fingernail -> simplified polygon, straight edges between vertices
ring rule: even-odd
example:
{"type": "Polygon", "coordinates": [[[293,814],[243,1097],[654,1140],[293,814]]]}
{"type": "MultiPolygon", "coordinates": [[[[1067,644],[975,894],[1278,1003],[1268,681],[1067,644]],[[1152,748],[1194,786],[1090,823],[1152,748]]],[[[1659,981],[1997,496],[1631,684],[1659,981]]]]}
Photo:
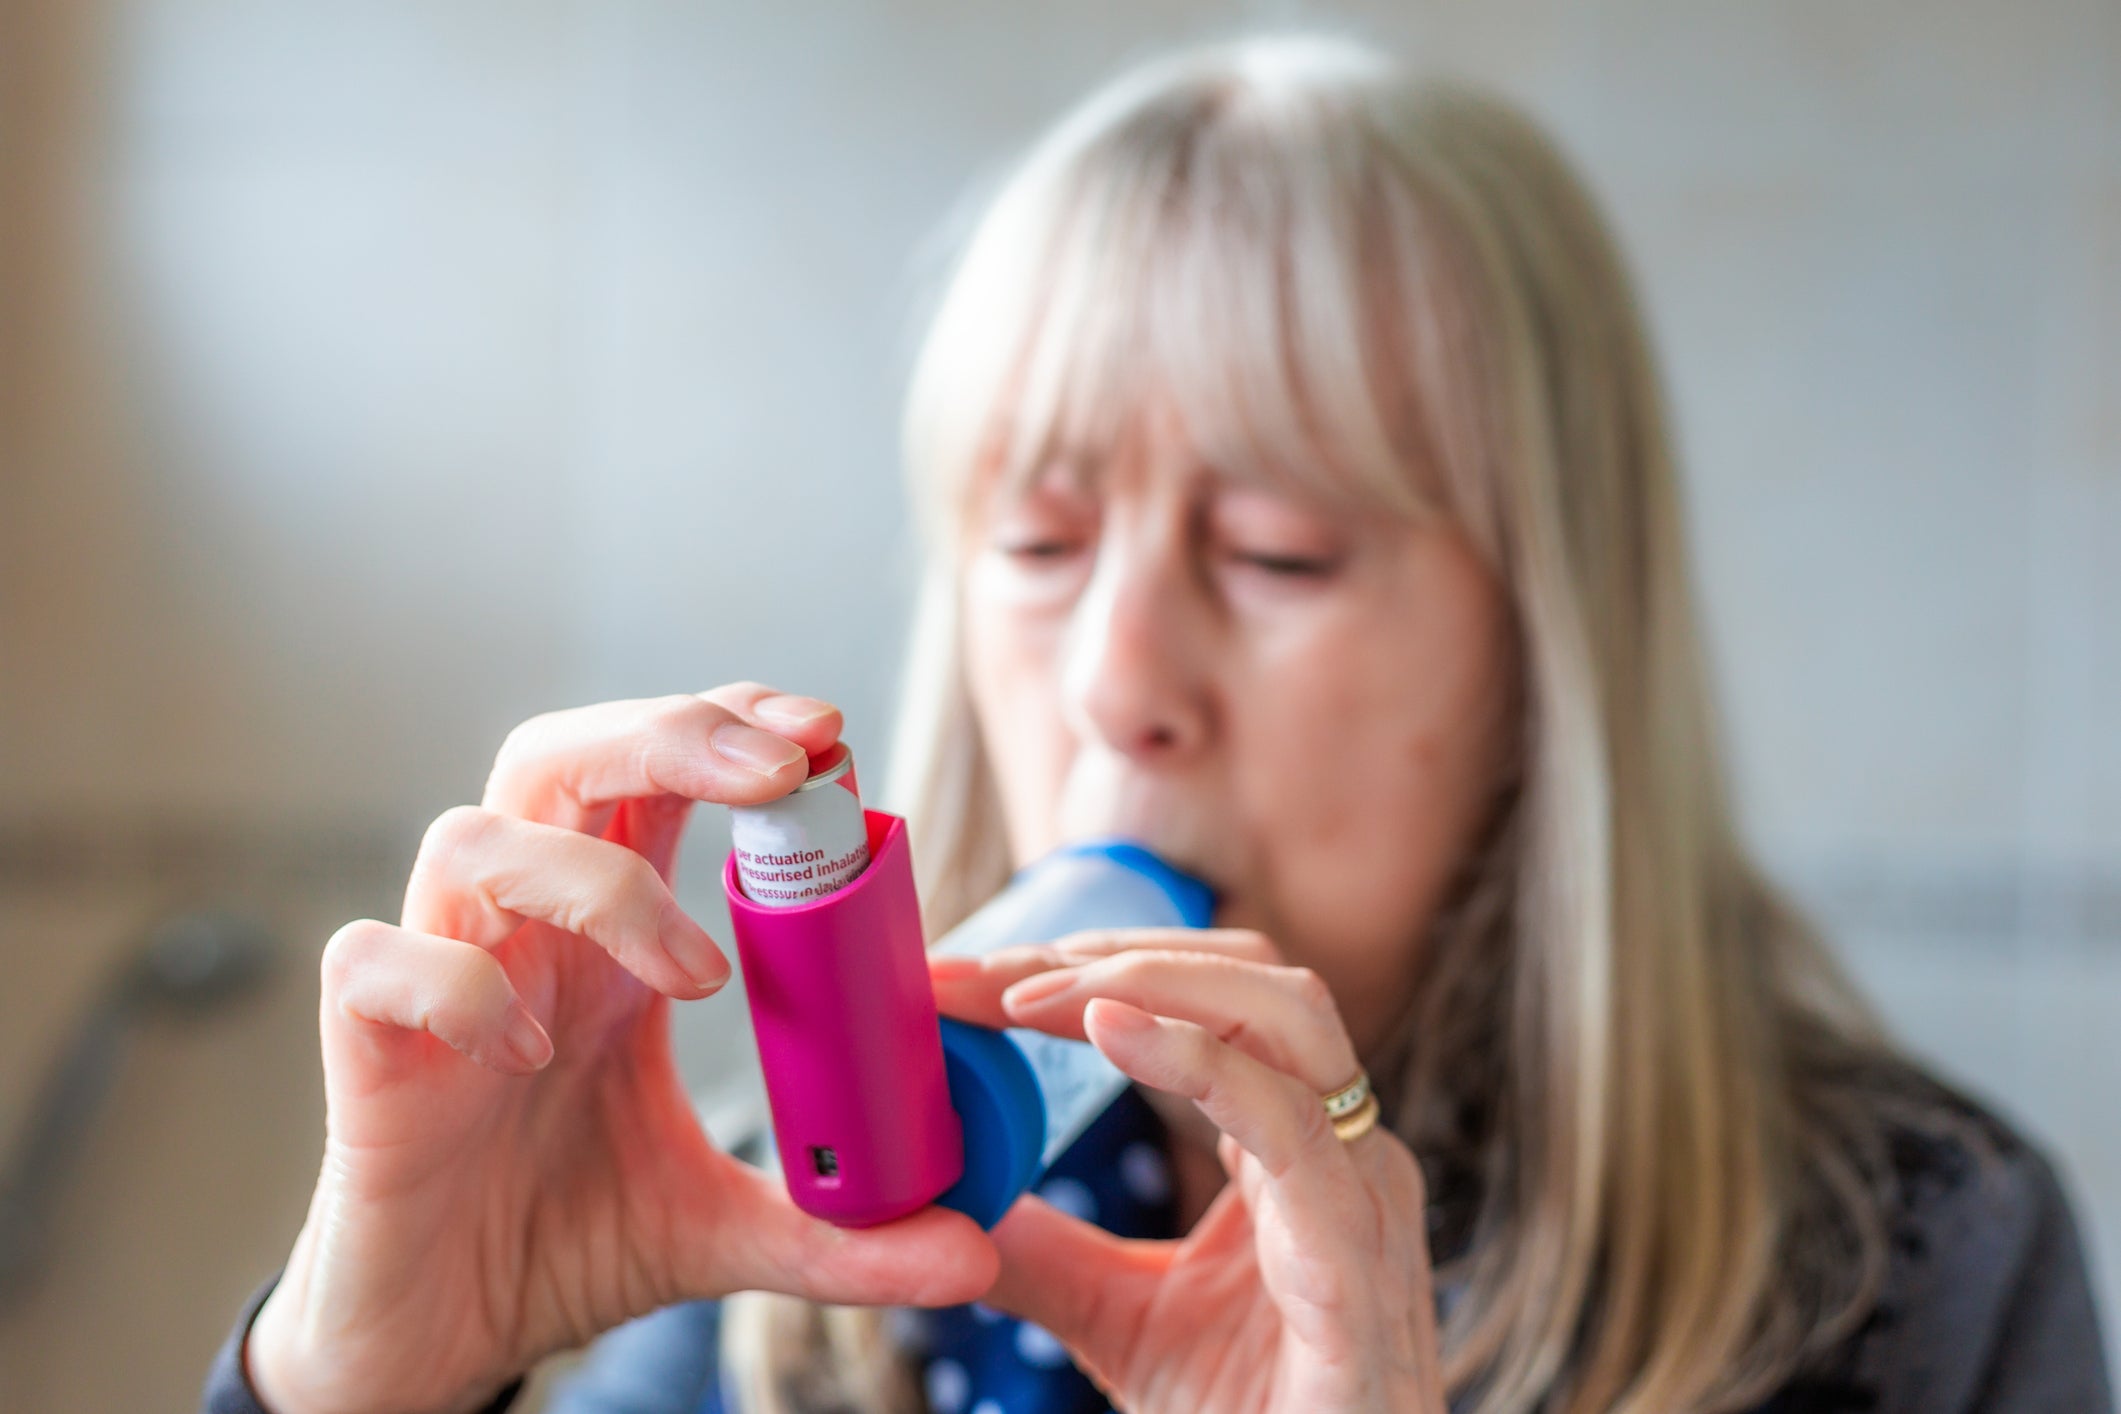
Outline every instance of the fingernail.
{"type": "Polygon", "coordinates": [[[1092,1020],[1088,1013],[1095,1010],[1094,1023],[1101,1029],[1125,1033],[1139,1033],[1154,1029],[1157,1020],[1146,1011],[1111,998],[1099,998],[1094,1000],[1086,1011],[1086,1021],[1092,1020]]]}
{"type": "Polygon", "coordinates": [[[526,1070],[542,1069],[553,1056],[552,1042],[524,1003],[518,998],[512,1000],[504,1027],[502,1042],[507,1052],[526,1070]]]}
{"type": "Polygon", "coordinates": [[[658,923],[658,936],[663,949],[685,974],[699,987],[707,991],[716,990],[729,979],[730,966],[706,932],[673,901],[665,902],[658,923]]]}
{"type": "Polygon", "coordinates": [[[790,765],[807,759],[804,750],[785,739],[746,724],[731,722],[716,727],[709,737],[713,749],[726,760],[762,775],[773,775],[790,765]]]}
{"type": "Polygon", "coordinates": [[[958,955],[931,955],[928,960],[931,979],[937,981],[958,981],[979,975],[983,970],[980,958],[958,955]]]}
{"type": "Polygon", "coordinates": [[[832,714],[838,709],[819,699],[793,694],[778,694],[761,699],[754,709],[761,715],[770,716],[796,726],[805,725],[832,714]]]}
{"type": "Polygon", "coordinates": [[[1038,974],[1011,985],[1001,994],[1004,1007],[1034,1004],[1054,997],[1074,987],[1078,976],[1070,969],[1059,969],[1038,974]]]}

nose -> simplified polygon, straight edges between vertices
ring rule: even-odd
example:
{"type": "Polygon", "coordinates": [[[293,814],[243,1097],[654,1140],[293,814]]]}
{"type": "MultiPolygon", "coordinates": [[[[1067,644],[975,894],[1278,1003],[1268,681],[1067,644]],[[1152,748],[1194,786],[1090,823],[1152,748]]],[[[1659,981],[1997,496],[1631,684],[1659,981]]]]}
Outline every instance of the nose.
{"type": "Polygon", "coordinates": [[[1212,653],[1211,632],[1183,546],[1147,544],[1127,537],[1108,536],[1071,616],[1064,645],[1062,685],[1069,720],[1080,740],[1095,742],[1142,765],[1169,764],[1201,749],[1212,727],[1212,700],[1204,659],[1212,653]]]}

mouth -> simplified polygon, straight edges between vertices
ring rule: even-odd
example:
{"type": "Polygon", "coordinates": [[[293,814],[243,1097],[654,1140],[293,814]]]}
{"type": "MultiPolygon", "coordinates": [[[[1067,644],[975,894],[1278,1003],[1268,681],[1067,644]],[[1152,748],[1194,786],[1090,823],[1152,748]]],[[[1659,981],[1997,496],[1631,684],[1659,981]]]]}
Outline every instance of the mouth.
{"type": "Polygon", "coordinates": [[[1069,840],[1113,835],[1138,843],[1177,869],[1199,880],[1214,892],[1219,910],[1241,872],[1231,866],[1233,839],[1227,818],[1218,823],[1218,813],[1204,794],[1116,767],[1115,762],[1078,759],[1062,794],[1058,816],[1061,837],[1069,840]]]}
{"type": "Polygon", "coordinates": [[[1159,846],[1152,842],[1143,841],[1146,847],[1176,869],[1206,885],[1216,900],[1217,910],[1221,909],[1229,895],[1228,885],[1219,872],[1183,851],[1159,846]]]}

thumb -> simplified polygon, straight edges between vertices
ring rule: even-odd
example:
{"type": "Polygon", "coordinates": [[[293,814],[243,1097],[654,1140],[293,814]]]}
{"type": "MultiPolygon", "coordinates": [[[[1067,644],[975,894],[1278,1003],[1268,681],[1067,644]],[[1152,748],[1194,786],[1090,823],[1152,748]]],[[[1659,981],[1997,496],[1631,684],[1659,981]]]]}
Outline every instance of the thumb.
{"type": "Polygon", "coordinates": [[[718,1296],[736,1290],[769,1290],[830,1304],[941,1306],[979,1299],[995,1281],[1000,1260],[994,1244],[975,1222],[957,1213],[933,1207],[873,1228],[847,1229],[819,1220],[794,1207],[776,1177],[732,1163],[733,1171],[699,1272],[702,1295],[718,1296]]]}
{"type": "Polygon", "coordinates": [[[1047,1329],[1102,1380],[1114,1374],[1121,1350],[1139,1335],[1142,1316],[1171,1259],[1175,1243],[1121,1238],[1058,1210],[1033,1195],[1016,1203],[992,1234],[1001,1258],[1001,1273],[985,1301],[1047,1329]]]}

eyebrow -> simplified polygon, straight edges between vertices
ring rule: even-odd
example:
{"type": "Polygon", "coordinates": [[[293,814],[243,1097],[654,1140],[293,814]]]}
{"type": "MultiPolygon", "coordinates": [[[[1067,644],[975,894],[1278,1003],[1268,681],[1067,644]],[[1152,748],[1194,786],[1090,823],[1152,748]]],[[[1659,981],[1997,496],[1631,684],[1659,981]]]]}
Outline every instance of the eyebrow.
{"type": "MultiPolygon", "coordinates": [[[[1053,443],[1039,453],[1029,457],[999,480],[997,488],[1019,496],[1049,482],[1070,493],[1096,493],[1105,479],[1112,455],[1078,443],[1053,443]]],[[[1206,482],[1211,490],[1235,489],[1261,491],[1329,511],[1333,509],[1332,497],[1320,495],[1320,488],[1296,473],[1263,466],[1233,467],[1188,451],[1185,473],[1206,482]]]]}

